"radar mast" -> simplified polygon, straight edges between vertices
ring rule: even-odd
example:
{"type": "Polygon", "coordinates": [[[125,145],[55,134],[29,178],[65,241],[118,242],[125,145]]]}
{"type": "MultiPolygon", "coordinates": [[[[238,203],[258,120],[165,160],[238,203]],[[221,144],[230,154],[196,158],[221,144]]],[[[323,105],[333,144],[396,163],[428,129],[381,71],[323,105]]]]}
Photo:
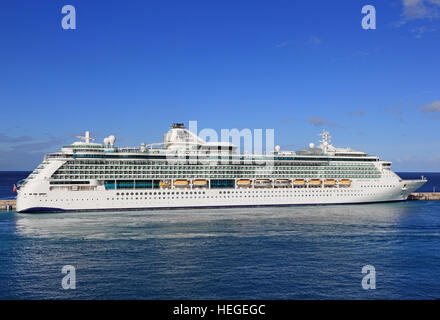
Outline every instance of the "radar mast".
{"type": "Polygon", "coordinates": [[[82,140],[87,144],[91,143],[90,142],[95,140],[95,139],[90,137],[90,133],[89,131],[85,131],[85,135],[83,136],[78,136],[76,137],[82,140]]]}

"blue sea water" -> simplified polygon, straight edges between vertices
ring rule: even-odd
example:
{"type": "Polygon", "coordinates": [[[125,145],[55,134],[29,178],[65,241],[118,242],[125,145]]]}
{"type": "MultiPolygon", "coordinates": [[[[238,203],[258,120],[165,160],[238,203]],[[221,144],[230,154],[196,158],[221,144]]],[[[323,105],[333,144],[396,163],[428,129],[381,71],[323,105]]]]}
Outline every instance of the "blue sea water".
{"type": "Polygon", "coordinates": [[[353,205],[183,210],[125,212],[91,212],[31,215],[0,211],[0,299],[431,299],[440,298],[440,201],[409,201],[394,203],[353,205]],[[61,285],[62,276],[61,269],[65,264],[76,267],[76,290],[64,290],[61,285]],[[363,290],[361,268],[366,265],[373,265],[376,271],[376,290],[363,290]]]}

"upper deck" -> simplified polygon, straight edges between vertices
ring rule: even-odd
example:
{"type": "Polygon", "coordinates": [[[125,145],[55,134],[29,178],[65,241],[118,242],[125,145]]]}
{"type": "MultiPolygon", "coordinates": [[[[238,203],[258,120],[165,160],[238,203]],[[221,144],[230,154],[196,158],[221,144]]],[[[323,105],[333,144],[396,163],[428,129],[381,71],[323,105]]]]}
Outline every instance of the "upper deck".
{"type": "Polygon", "coordinates": [[[115,136],[110,136],[104,139],[104,144],[93,143],[88,132],[82,137],[83,141],[76,142],[68,146],[63,146],[60,152],[53,153],[45,155],[47,159],[55,158],[72,159],[104,159],[113,160],[117,159],[124,160],[128,159],[149,160],[159,160],[166,159],[170,161],[218,161],[238,163],[266,162],[307,161],[323,162],[338,161],[363,162],[375,162],[380,160],[377,156],[370,156],[363,152],[352,150],[348,148],[336,148],[331,143],[329,134],[325,130],[322,134],[321,146],[317,147],[312,143],[307,147],[296,152],[292,151],[283,151],[277,146],[274,151],[267,154],[243,154],[237,153],[237,147],[229,142],[207,142],[188,130],[181,124],[173,124],[169,132],[165,134],[163,143],[153,143],[149,145],[142,143],[140,147],[127,147],[123,148],[114,146],[115,136]]]}

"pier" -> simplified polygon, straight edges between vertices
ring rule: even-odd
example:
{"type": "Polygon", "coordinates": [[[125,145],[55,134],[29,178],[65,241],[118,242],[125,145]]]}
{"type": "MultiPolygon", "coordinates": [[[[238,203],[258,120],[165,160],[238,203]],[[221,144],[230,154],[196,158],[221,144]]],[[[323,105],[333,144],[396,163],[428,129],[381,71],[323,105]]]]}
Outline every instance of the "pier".
{"type": "Polygon", "coordinates": [[[411,193],[409,197],[408,196],[408,200],[440,200],[440,192],[426,192],[424,193],[411,193]]]}
{"type": "Polygon", "coordinates": [[[0,210],[3,210],[7,211],[11,210],[15,210],[16,206],[16,200],[14,199],[10,200],[0,200],[0,210]]]}

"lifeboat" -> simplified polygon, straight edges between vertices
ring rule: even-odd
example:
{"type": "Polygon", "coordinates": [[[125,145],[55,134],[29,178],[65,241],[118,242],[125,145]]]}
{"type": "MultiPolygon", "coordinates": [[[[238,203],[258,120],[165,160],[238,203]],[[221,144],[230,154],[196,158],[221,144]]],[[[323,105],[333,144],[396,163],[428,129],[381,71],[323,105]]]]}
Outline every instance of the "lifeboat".
{"type": "Polygon", "coordinates": [[[331,187],[336,186],[337,181],[334,179],[325,179],[324,181],[324,185],[327,187],[331,187]]]}
{"type": "Polygon", "coordinates": [[[294,187],[304,187],[306,186],[306,182],[305,179],[295,179],[293,183],[294,187]]]}
{"type": "Polygon", "coordinates": [[[256,179],[254,185],[254,187],[258,188],[259,187],[271,187],[272,183],[273,182],[269,179],[256,179]]]}
{"type": "Polygon", "coordinates": [[[291,185],[291,181],[288,179],[276,179],[274,185],[276,188],[285,187],[289,187],[291,185]]]}
{"type": "Polygon", "coordinates": [[[309,187],[320,187],[322,184],[322,180],[318,179],[312,179],[307,183],[309,183],[309,187]]]}
{"type": "Polygon", "coordinates": [[[163,188],[169,188],[171,185],[172,184],[168,181],[160,181],[159,184],[160,187],[163,188]]]}
{"type": "Polygon", "coordinates": [[[238,187],[250,187],[252,185],[252,181],[249,179],[240,179],[239,181],[238,179],[236,183],[238,187]]]}
{"type": "Polygon", "coordinates": [[[195,179],[197,180],[193,180],[193,186],[196,187],[207,187],[208,185],[208,181],[204,179],[195,179]]]}
{"type": "Polygon", "coordinates": [[[189,181],[187,180],[174,180],[173,185],[176,187],[188,187],[189,185],[189,181]]]}
{"type": "Polygon", "coordinates": [[[342,187],[349,187],[351,185],[352,181],[349,179],[343,179],[339,180],[339,186],[342,187]]]}

